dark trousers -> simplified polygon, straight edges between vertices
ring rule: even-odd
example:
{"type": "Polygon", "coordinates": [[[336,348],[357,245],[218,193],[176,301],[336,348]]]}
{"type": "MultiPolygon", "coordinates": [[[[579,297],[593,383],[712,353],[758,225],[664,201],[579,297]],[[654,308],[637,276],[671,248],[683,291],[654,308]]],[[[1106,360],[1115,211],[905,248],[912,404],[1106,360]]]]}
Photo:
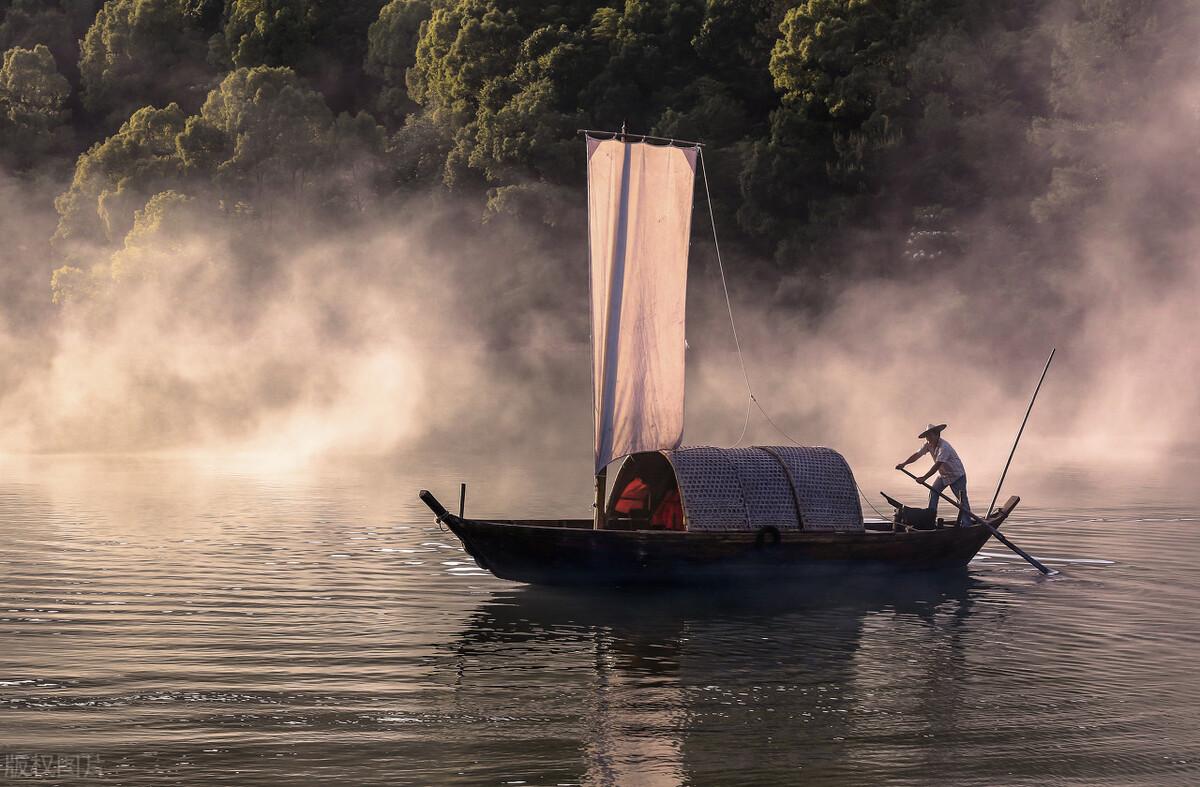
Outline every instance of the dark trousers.
{"type": "Polygon", "coordinates": [[[961,525],[971,525],[971,520],[967,513],[970,509],[966,488],[967,481],[965,473],[954,481],[948,484],[939,476],[933,483],[931,487],[929,507],[935,519],[940,498],[940,493],[948,486],[956,497],[962,509],[959,514],[957,522],[961,525]]]}

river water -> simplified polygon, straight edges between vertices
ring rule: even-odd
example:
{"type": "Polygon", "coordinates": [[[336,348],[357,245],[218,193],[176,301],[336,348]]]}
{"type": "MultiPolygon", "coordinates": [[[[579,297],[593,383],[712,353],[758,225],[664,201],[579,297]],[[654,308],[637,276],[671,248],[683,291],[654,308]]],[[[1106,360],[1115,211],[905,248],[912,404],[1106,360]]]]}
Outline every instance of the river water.
{"type": "MultiPolygon", "coordinates": [[[[351,462],[302,472],[267,472],[247,463],[160,457],[9,457],[0,465],[0,782],[108,783],[125,785],[434,784],[554,785],[795,784],[1200,784],[1200,579],[1200,502],[1189,472],[1177,481],[1095,478],[1079,468],[1058,468],[1040,498],[1028,498],[1004,529],[1019,544],[1063,573],[1047,580],[993,541],[962,577],[697,591],[565,591],[515,585],[481,572],[415,499],[422,485],[456,505],[458,472],[446,458],[351,462]]],[[[501,493],[477,470],[467,513],[538,516],[587,515],[589,484],[548,487],[509,471],[501,493]]]]}

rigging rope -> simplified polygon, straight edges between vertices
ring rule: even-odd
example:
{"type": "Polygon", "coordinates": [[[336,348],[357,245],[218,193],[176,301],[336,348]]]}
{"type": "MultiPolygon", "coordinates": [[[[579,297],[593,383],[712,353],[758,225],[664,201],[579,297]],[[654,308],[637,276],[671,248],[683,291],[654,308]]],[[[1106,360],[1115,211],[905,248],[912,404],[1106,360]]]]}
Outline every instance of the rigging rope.
{"type": "MultiPolygon", "coordinates": [[[[766,420],[777,432],[795,445],[803,447],[774,422],[753,393],[737,331],[720,250],[706,168],[704,161],[703,148],[698,148],[698,154],[714,242],[714,248],[737,354],[748,396],[746,414],[741,434],[732,447],[740,445],[747,432],[752,406],[756,406],[766,420]]],[[[863,492],[855,480],[855,485],[864,502],[882,519],[887,519],[875,507],[863,492]]]]}
{"type": "Polygon", "coordinates": [[[706,166],[704,162],[703,149],[699,147],[698,152],[708,208],[714,239],[714,247],[731,325],[732,332],[749,399],[754,400],[754,396],[746,368],[734,320],[731,303],[718,241],[715,220],[707,176],[706,166]]]}

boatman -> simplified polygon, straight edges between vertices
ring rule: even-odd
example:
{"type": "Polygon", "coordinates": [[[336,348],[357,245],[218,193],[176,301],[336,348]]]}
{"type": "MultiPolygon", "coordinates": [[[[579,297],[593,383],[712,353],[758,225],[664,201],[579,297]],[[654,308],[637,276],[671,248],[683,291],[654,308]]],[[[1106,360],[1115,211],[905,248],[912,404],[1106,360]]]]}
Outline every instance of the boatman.
{"type": "Polygon", "coordinates": [[[964,466],[955,449],[941,437],[941,433],[948,425],[943,423],[937,425],[931,424],[918,437],[926,441],[922,448],[896,467],[901,470],[927,453],[934,459],[934,464],[920,479],[923,483],[936,472],[940,475],[931,488],[929,508],[935,520],[941,492],[948,486],[954,494],[961,508],[957,522],[960,527],[971,524],[968,514],[970,510],[966,489],[966,478],[964,466]]]}

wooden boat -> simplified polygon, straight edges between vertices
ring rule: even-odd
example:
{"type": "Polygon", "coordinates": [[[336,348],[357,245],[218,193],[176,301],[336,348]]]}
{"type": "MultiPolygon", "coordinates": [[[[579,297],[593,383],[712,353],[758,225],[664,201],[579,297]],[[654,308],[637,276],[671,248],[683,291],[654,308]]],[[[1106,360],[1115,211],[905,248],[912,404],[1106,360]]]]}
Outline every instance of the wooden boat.
{"type": "Polygon", "coordinates": [[[683,447],[684,315],[687,259],[698,144],[588,134],[587,139],[596,514],[591,520],[477,520],[451,514],[426,490],[419,496],[460,541],[479,566],[504,579],[538,584],[636,584],[769,579],[863,572],[962,569],[1016,507],[1016,496],[985,521],[969,526],[919,530],[863,520],[857,484],[846,460],[830,448],[805,446],[683,447]],[[605,491],[609,464],[620,463],[607,501],[605,491]]]}
{"type": "MultiPolygon", "coordinates": [[[[799,580],[871,573],[964,569],[992,534],[981,525],[895,532],[891,523],[868,523],[862,531],[798,533],[778,536],[769,530],[724,532],[681,532],[641,529],[596,529],[592,519],[544,520],[480,520],[459,517],[447,511],[428,491],[422,491],[421,498],[460,540],[477,565],[503,579],[543,585],[624,585],[799,580]]],[[[998,528],[1017,505],[1018,497],[1013,497],[986,521],[998,528]]]]}

